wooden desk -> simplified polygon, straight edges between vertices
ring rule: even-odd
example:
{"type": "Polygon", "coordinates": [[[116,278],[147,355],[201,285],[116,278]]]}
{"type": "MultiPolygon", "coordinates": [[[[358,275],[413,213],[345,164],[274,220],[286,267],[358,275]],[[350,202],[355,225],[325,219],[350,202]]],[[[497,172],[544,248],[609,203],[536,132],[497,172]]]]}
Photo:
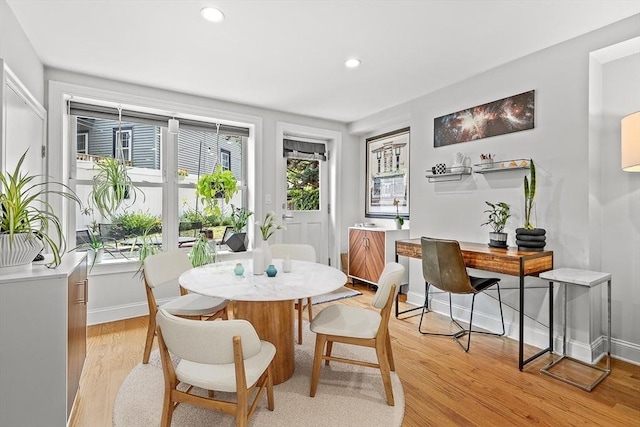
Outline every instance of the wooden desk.
{"type": "MultiPolygon", "coordinates": [[[[506,249],[490,247],[486,244],[463,242],[459,242],[463,257],[467,267],[510,275],[519,277],[519,367],[521,371],[525,365],[542,355],[553,350],[553,284],[549,282],[549,346],[525,360],[524,355],[524,276],[536,276],[540,273],[553,269],[553,251],[522,251],[512,247],[506,249]]],[[[396,241],[396,257],[401,256],[422,259],[421,238],[396,241]]]]}

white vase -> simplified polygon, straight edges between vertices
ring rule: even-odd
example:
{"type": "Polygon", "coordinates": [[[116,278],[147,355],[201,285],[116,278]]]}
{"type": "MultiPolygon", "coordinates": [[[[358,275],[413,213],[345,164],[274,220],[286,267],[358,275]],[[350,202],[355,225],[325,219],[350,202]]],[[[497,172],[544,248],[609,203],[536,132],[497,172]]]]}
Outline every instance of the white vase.
{"type": "Polygon", "coordinates": [[[253,274],[255,275],[259,275],[263,274],[265,269],[263,252],[261,248],[254,248],[253,253],[253,274]]]}
{"type": "Polygon", "coordinates": [[[98,249],[88,249],[87,252],[87,261],[88,265],[92,266],[97,263],[101,263],[103,259],[104,251],[103,247],[98,249]]]}
{"type": "Polygon", "coordinates": [[[265,271],[268,266],[272,264],[272,252],[270,248],[269,243],[267,240],[263,240],[262,243],[261,247],[263,255],[264,269],[265,271]]]}

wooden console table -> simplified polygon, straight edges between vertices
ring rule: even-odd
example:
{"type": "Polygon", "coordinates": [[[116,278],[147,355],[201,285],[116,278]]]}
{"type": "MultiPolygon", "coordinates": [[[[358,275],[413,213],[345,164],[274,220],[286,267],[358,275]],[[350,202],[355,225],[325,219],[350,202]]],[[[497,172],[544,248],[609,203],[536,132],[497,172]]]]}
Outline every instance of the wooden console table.
{"type": "MultiPolygon", "coordinates": [[[[522,251],[512,247],[506,249],[490,247],[486,244],[463,242],[459,242],[463,257],[467,267],[510,275],[519,277],[519,367],[521,371],[526,364],[534,360],[545,353],[553,351],[553,283],[549,282],[549,342],[548,347],[524,360],[524,276],[536,276],[540,273],[553,269],[553,251],[522,251]]],[[[422,259],[421,241],[419,237],[412,239],[396,241],[396,259],[400,256],[422,259]]]]}

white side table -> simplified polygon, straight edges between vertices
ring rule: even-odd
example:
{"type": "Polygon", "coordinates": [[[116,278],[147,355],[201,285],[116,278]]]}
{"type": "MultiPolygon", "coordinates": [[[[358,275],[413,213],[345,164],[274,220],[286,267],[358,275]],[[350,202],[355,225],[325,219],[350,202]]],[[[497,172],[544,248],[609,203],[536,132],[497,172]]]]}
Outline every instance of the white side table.
{"type": "Polygon", "coordinates": [[[610,373],[611,333],[611,274],[607,273],[568,268],[560,268],[541,273],[539,277],[553,282],[562,283],[564,287],[563,339],[563,345],[562,354],[560,358],[553,361],[540,370],[543,373],[587,391],[591,391],[596,386],[610,373]],[[567,285],[572,285],[583,286],[591,288],[606,282],[607,282],[607,317],[608,321],[607,338],[606,369],[598,366],[586,363],[568,356],[566,354],[567,300],[567,285]],[[554,372],[550,369],[565,359],[584,365],[602,373],[590,384],[581,383],[573,380],[566,376],[554,372]]]}

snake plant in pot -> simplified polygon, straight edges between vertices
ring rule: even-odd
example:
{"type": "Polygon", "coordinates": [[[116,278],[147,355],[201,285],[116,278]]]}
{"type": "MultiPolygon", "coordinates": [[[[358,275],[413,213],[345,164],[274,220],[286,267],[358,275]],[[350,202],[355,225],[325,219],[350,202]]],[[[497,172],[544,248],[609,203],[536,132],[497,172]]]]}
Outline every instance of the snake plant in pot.
{"type": "Polygon", "coordinates": [[[46,246],[53,255],[53,260],[46,266],[51,267],[58,266],[65,251],[66,245],[61,220],[55,213],[48,197],[57,196],[81,204],[76,194],[67,186],[61,183],[51,181],[45,182],[38,181],[39,175],[30,175],[22,170],[27,151],[20,158],[13,172],[7,172],[0,174],[0,267],[12,267],[30,264],[41,250],[46,246]]]}
{"type": "Polygon", "coordinates": [[[524,176],[524,196],[525,200],[524,209],[524,226],[516,229],[516,242],[519,249],[531,251],[542,251],[546,244],[546,229],[538,228],[533,225],[531,216],[533,208],[537,185],[536,178],[536,173],[534,161],[530,159],[530,179],[524,176]]]}

